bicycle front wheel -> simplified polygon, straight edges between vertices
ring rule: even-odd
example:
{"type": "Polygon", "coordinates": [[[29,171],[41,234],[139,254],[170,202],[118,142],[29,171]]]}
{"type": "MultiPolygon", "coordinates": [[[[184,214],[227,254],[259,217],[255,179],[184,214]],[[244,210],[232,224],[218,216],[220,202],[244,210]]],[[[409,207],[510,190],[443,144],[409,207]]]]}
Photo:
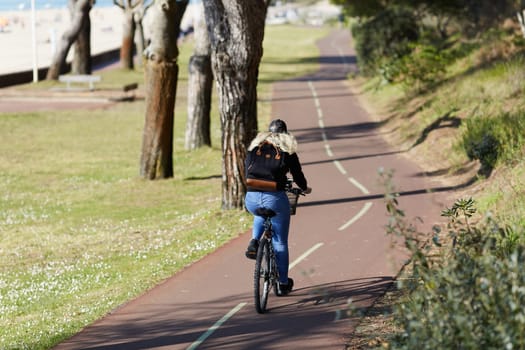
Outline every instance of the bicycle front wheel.
{"type": "Polygon", "coordinates": [[[270,259],[269,242],[265,237],[260,241],[255,264],[254,279],[254,294],[256,311],[261,314],[265,312],[269,293],[271,287],[270,272],[270,259]]]}

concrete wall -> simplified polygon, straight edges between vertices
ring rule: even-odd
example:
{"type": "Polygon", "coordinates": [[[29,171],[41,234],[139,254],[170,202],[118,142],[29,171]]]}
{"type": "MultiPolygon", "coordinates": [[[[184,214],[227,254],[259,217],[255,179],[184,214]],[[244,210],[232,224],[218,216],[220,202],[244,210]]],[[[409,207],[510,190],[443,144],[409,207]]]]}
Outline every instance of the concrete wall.
{"type": "MultiPolygon", "coordinates": [[[[28,70],[30,71],[25,71],[7,74],[0,76],[0,88],[17,85],[33,82],[33,70],[28,70]]],[[[99,69],[111,63],[113,63],[119,60],[120,53],[120,49],[116,49],[104,52],[103,52],[92,57],[93,70],[99,69]]],[[[44,80],[46,76],[48,70],[48,66],[47,68],[40,68],[38,71],[38,80],[44,80]]],[[[64,73],[69,72],[71,67],[68,63],[64,73]]]]}

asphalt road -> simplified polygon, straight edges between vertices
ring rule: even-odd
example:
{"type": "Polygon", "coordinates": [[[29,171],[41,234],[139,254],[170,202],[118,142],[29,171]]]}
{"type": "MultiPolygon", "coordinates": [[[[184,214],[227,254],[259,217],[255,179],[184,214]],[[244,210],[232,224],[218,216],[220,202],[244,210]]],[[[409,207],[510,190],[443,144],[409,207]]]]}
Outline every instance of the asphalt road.
{"type": "Polygon", "coordinates": [[[56,350],[79,349],[293,349],[345,349],[345,339],[350,336],[359,318],[348,313],[350,307],[363,310],[373,306],[374,301],[390,286],[406,258],[399,249],[393,249],[384,229],[387,219],[383,199],[384,189],[378,182],[377,169],[394,169],[394,183],[402,195],[399,200],[408,217],[421,217],[428,228],[438,219],[445,193],[428,191],[437,185],[421,175],[422,171],[399,150],[393,149],[384,141],[378,123],[361,108],[357,99],[345,84],[347,74],[355,68],[355,55],[351,48],[348,30],[334,30],[329,36],[319,42],[321,69],[314,75],[276,84],[272,103],[273,115],[287,121],[289,130],[298,138],[300,158],[313,193],[301,198],[297,213],[292,220],[290,238],[290,275],[295,281],[295,290],[287,297],[270,296],[268,314],[258,315],[253,306],[253,262],[243,256],[251,234],[247,232],[140,297],[124,305],[58,346],[56,350]]]}

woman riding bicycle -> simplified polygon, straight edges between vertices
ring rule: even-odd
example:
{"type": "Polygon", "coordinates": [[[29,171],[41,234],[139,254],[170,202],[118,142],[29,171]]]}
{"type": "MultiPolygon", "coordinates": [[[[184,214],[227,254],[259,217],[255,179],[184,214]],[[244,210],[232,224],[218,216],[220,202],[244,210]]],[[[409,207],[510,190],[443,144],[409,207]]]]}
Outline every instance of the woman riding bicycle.
{"type": "Polygon", "coordinates": [[[307,185],[307,181],[303,173],[299,159],[296,152],[297,148],[296,138],[288,133],[286,124],[283,120],[277,119],[270,123],[268,132],[260,132],[250,144],[245,164],[247,184],[247,193],[245,199],[245,204],[248,211],[254,215],[252,237],[245,255],[252,260],[256,258],[259,240],[263,233],[264,218],[254,214],[259,207],[273,210],[276,215],[271,218],[274,233],[272,242],[275,251],[279,274],[279,295],[286,295],[293,289],[293,280],[288,277],[289,258],[288,249],[288,237],[290,221],[290,205],[285,189],[287,182],[287,172],[291,173],[294,182],[306,193],[310,193],[311,189],[307,185]]]}

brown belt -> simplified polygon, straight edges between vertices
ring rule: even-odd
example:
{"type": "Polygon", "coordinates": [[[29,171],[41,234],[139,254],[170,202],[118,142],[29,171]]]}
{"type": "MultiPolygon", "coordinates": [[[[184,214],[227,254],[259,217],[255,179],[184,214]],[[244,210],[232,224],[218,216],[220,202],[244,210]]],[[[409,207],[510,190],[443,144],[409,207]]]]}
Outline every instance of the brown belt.
{"type": "Polygon", "coordinates": [[[247,181],[247,185],[248,187],[253,188],[257,190],[271,192],[277,191],[277,182],[275,181],[266,180],[254,179],[249,178],[245,181],[247,181]]]}

